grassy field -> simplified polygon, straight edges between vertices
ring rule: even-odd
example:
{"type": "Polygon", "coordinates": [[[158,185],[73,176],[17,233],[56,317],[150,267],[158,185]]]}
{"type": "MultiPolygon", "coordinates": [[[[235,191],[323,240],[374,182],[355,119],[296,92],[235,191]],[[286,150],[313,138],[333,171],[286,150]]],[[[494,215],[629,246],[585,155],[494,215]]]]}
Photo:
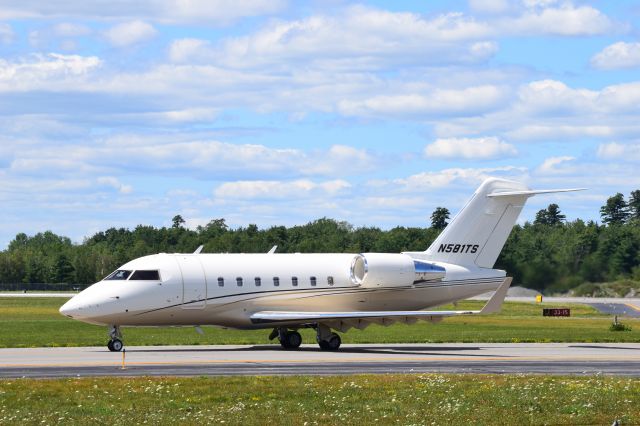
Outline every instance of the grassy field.
{"type": "Polygon", "coordinates": [[[375,375],[319,377],[303,376],[268,377],[156,378],[104,378],[37,380],[25,379],[0,381],[0,424],[208,424],[253,425],[403,424],[491,424],[512,425],[533,424],[592,424],[611,425],[616,418],[623,424],[638,424],[640,420],[640,379],[604,377],[491,376],[485,375],[429,375],[375,375]]]}
{"type": "MultiPolygon", "coordinates": [[[[541,316],[542,307],[555,306],[547,304],[508,303],[504,303],[502,313],[485,316],[448,318],[438,324],[421,322],[415,325],[371,326],[364,331],[352,330],[341,335],[344,343],[416,343],[459,342],[640,342],[640,320],[625,319],[624,322],[632,327],[632,331],[616,332],[609,331],[610,318],[585,305],[562,305],[572,308],[572,318],[546,318],[541,316]]],[[[107,340],[106,327],[93,326],[66,318],[57,312],[66,299],[58,298],[0,298],[0,347],[74,346],[105,345],[107,340]]],[[[247,331],[229,330],[206,327],[204,336],[199,335],[190,327],[174,328],[123,328],[125,343],[131,345],[196,344],[268,344],[268,330],[247,331]]],[[[484,302],[468,301],[459,304],[457,309],[480,309],[484,302]]],[[[301,330],[305,343],[315,343],[314,330],[301,330]]]]}

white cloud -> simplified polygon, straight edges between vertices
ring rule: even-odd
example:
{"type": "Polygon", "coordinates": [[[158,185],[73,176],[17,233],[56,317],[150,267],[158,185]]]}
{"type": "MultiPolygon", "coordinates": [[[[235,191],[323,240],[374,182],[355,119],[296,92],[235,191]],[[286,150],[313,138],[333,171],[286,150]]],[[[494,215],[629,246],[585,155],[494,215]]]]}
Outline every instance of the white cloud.
{"type": "MultiPolygon", "coordinates": [[[[507,84],[467,85],[470,77],[457,78],[455,73],[448,79],[428,76],[428,81],[420,81],[420,76],[408,74],[411,78],[402,81],[405,76],[387,79],[356,72],[297,72],[291,75],[279,74],[274,70],[232,70],[211,65],[190,65],[184,64],[162,65],[143,72],[106,75],[100,58],[89,56],[51,54],[35,55],[12,61],[0,60],[0,92],[41,91],[67,93],[125,94],[146,106],[160,98],[165,111],[139,112],[118,113],[119,122],[145,121],[149,123],[192,123],[213,121],[226,109],[244,107],[260,112],[284,111],[294,116],[316,111],[330,113],[337,112],[345,116],[409,120],[429,120],[434,123],[437,136],[441,138],[453,137],[457,138],[491,134],[504,140],[552,140],[556,138],[610,138],[637,134],[640,128],[636,118],[640,108],[640,82],[611,85],[598,90],[571,87],[558,80],[543,80],[527,83],[514,90],[507,84]]],[[[40,104],[46,105],[49,99],[45,97],[40,104]]],[[[482,78],[501,80],[490,75],[482,78]]]]}
{"type": "Polygon", "coordinates": [[[315,175],[337,175],[354,174],[372,170],[379,166],[382,160],[364,149],[359,149],[345,145],[332,145],[327,152],[316,152],[308,154],[310,160],[304,166],[304,174],[315,175]]]}
{"type": "MultiPolygon", "coordinates": [[[[31,56],[10,61],[0,60],[0,91],[37,91],[77,93],[98,93],[110,97],[115,94],[123,94],[148,108],[162,100],[162,107],[172,111],[184,111],[187,118],[201,112],[244,107],[263,113],[274,111],[286,111],[293,117],[304,117],[307,113],[317,111],[331,113],[337,110],[347,115],[411,118],[417,116],[467,115],[496,108],[509,94],[508,87],[493,85],[454,87],[465,82],[452,81],[449,89],[446,82],[427,83],[411,79],[396,78],[387,80],[368,73],[345,71],[323,72],[313,69],[298,70],[295,66],[287,71],[269,68],[258,70],[239,70],[213,65],[161,64],[142,71],[114,73],[111,67],[100,67],[102,60],[93,56],[49,54],[31,56]],[[371,93],[381,94],[371,98],[371,93]]],[[[155,111],[147,113],[133,110],[131,116],[154,118],[155,111]]],[[[126,109],[136,108],[134,103],[126,105],[126,109]]],[[[177,120],[181,114],[170,114],[177,120]]],[[[86,115],[87,109],[83,108],[82,113],[86,115]]],[[[176,59],[180,55],[174,50],[176,59]]]]}
{"type": "Polygon", "coordinates": [[[9,24],[4,23],[0,23],[0,44],[9,44],[13,42],[15,37],[15,35],[12,28],[9,24]]]}
{"type": "Polygon", "coordinates": [[[582,125],[578,124],[572,125],[564,125],[556,121],[556,123],[545,125],[538,125],[534,124],[521,126],[515,129],[506,131],[504,135],[516,140],[551,140],[562,139],[595,138],[604,138],[612,136],[617,131],[613,128],[605,125],[582,125]]]}
{"type": "Polygon", "coordinates": [[[570,87],[564,83],[556,80],[541,80],[523,84],[516,90],[517,96],[500,108],[482,115],[452,118],[435,122],[436,135],[442,138],[493,134],[509,140],[535,140],[548,141],[586,138],[595,139],[618,137],[634,137],[640,130],[637,115],[640,111],[640,82],[635,82],[611,85],[598,90],[570,87]]]}
{"type": "Polygon", "coordinates": [[[215,122],[219,114],[219,110],[214,108],[197,107],[190,108],[160,111],[142,112],[116,112],[108,115],[104,114],[97,118],[99,122],[108,125],[111,123],[116,122],[121,125],[129,124],[151,126],[149,127],[164,126],[174,126],[172,127],[186,126],[198,123],[206,124],[215,122]]]}
{"type": "Polygon", "coordinates": [[[97,57],[93,56],[85,57],[77,55],[66,55],[51,53],[47,55],[32,55],[27,58],[14,62],[0,59],[0,91],[12,92],[17,91],[29,91],[42,90],[46,91],[79,90],[83,83],[87,82],[86,76],[100,66],[103,62],[97,57]]]}
{"type": "MultiPolygon", "coordinates": [[[[569,36],[601,34],[614,26],[608,17],[590,6],[574,6],[567,2],[556,8],[547,3],[533,5],[516,16],[500,17],[483,21],[456,12],[430,17],[408,12],[395,12],[358,5],[339,9],[334,15],[318,14],[303,19],[273,22],[252,34],[224,39],[214,45],[207,40],[188,38],[174,41],[168,51],[171,61],[185,63],[212,63],[237,68],[256,68],[276,65],[280,70],[302,62],[317,69],[342,70],[350,69],[359,70],[396,69],[400,67],[475,63],[485,61],[496,53],[498,46],[495,39],[507,35],[554,35],[569,36]]],[[[472,0],[471,7],[497,12],[509,6],[504,2],[495,0],[481,2],[472,0]]]]}
{"type": "Polygon", "coordinates": [[[462,114],[462,115],[478,113],[496,108],[505,98],[506,94],[500,87],[489,85],[458,89],[436,89],[426,93],[417,94],[385,95],[377,96],[362,100],[348,100],[340,101],[338,107],[343,114],[350,115],[406,117],[411,117],[427,115],[433,115],[437,116],[462,114]]]}
{"type": "Polygon", "coordinates": [[[114,26],[104,33],[106,38],[113,46],[120,47],[124,47],[145,42],[153,38],[158,33],[153,26],[140,20],[135,20],[114,26]]]}
{"type": "Polygon", "coordinates": [[[509,2],[506,0],[469,0],[469,5],[472,10],[487,13],[499,13],[504,12],[509,9],[509,2]]]}
{"type": "Polygon", "coordinates": [[[635,113],[640,111],[640,81],[625,83],[607,86],[600,91],[600,95],[594,107],[606,111],[614,111],[620,113],[635,113]]]}
{"type": "MultiPolygon", "coordinates": [[[[502,109],[513,97],[512,81],[492,77],[485,71],[463,73],[459,65],[486,60],[499,48],[493,38],[502,31],[495,21],[483,22],[457,12],[431,17],[409,12],[393,12],[362,6],[338,8],[334,15],[315,15],[307,18],[287,21],[272,21],[255,33],[213,41],[191,38],[175,39],[168,48],[169,63],[153,65],[146,69],[115,72],[113,67],[103,67],[89,78],[17,79],[3,86],[0,76],[0,90],[38,90],[100,93],[109,96],[124,94],[139,101],[133,105],[150,109],[154,112],[131,111],[131,117],[146,117],[153,122],[160,101],[172,122],[190,122],[205,121],[226,109],[245,108],[261,113],[283,111],[291,117],[304,117],[313,112],[336,113],[351,117],[370,117],[386,119],[419,120],[487,115],[502,109]]],[[[531,100],[523,99],[520,106],[542,114],[552,114],[589,104],[575,98],[575,91],[565,90],[565,98],[557,98],[562,89],[548,88],[544,90],[531,86],[531,100]]],[[[143,40],[156,30],[143,21],[133,21],[110,29],[113,43],[123,46],[143,40]]],[[[68,28],[62,32],[72,33],[78,29],[68,28]]],[[[46,62],[29,59],[21,62],[46,62]]],[[[524,117],[526,111],[515,111],[524,117]]],[[[536,10],[526,13],[543,13],[536,10]]]]}
{"type": "Polygon", "coordinates": [[[190,38],[174,40],[169,47],[169,59],[173,62],[187,62],[196,60],[200,62],[204,61],[207,62],[210,60],[215,59],[215,53],[209,42],[205,40],[190,38]]]}
{"type": "Polygon", "coordinates": [[[436,189],[441,189],[456,183],[462,183],[466,185],[477,185],[489,177],[504,176],[518,176],[521,180],[526,172],[526,169],[510,166],[505,167],[485,168],[452,168],[434,172],[425,172],[413,175],[406,178],[395,179],[391,182],[395,185],[399,185],[403,190],[427,192],[436,189]]]}
{"type": "Polygon", "coordinates": [[[566,163],[575,161],[577,158],[570,156],[559,156],[557,157],[550,157],[544,160],[544,162],[538,167],[537,171],[542,174],[557,174],[563,171],[557,166],[563,165],[563,167],[566,163]]]}
{"type": "Polygon", "coordinates": [[[517,155],[517,151],[515,147],[495,137],[485,137],[483,138],[450,138],[438,139],[433,143],[426,146],[424,152],[425,156],[430,157],[454,159],[490,159],[510,157],[517,155]]]}
{"type": "Polygon", "coordinates": [[[523,0],[523,3],[525,7],[532,8],[545,8],[557,3],[558,3],[558,0],[523,0]]]}
{"type": "Polygon", "coordinates": [[[185,123],[190,122],[213,121],[217,114],[217,110],[210,108],[188,108],[188,109],[168,111],[160,113],[159,116],[171,121],[185,123]]]}
{"type": "Polygon", "coordinates": [[[89,173],[112,174],[131,174],[160,173],[164,175],[181,175],[188,174],[203,179],[261,179],[278,177],[341,176],[353,175],[375,169],[382,160],[365,150],[342,145],[335,145],[326,150],[304,150],[289,148],[272,148],[256,144],[236,144],[218,141],[180,140],[169,134],[165,138],[151,135],[145,137],[124,134],[105,138],[95,138],[81,146],[60,144],[54,147],[46,146],[23,147],[22,149],[6,153],[11,172],[17,175],[39,176],[44,174],[79,175],[89,173]]]}
{"type": "Polygon", "coordinates": [[[110,176],[103,176],[97,178],[97,182],[99,185],[108,186],[113,188],[117,190],[123,194],[128,194],[133,191],[133,187],[130,185],[126,185],[120,182],[117,178],[110,176]]]}
{"type": "Polygon", "coordinates": [[[590,108],[594,100],[598,97],[598,93],[594,91],[582,89],[572,89],[562,82],[555,80],[543,80],[539,81],[534,81],[522,86],[518,91],[518,96],[522,106],[530,112],[535,112],[547,114],[557,114],[564,111],[578,111],[586,108],[590,108]]]}
{"type": "Polygon", "coordinates": [[[71,23],[66,22],[57,24],[53,27],[53,32],[56,36],[63,37],[74,37],[83,36],[91,34],[92,30],[87,26],[79,24],[71,23]]]}
{"type": "Polygon", "coordinates": [[[166,23],[198,23],[210,25],[216,25],[229,24],[241,18],[255,16],[272,14],[283,9],[286,4],[286,0],[138,0],[134,2],[127,0],[93,0],[89,2],[81,0],[72,0],[52,2],[44,2],[37,0],[4,0],[0,15],[0,19],[23,19],[27,18],[36,19],[68,17],[99,20],[130,19],[128,20],[143,19],[166,23]]]}
{"type": "Polygon", "coordinates": [[[634,43],[618,42],[604,48],[604,49],[591,58],[591,65],[596,68],[605,70],[612,69],[634,68],[640,66],[640,43],[634,43]]]}
{"type": "Polygon", "coordinates": [[[579,36],[604,34],[613,28],[614,24],[608,17],[598,10],[590,6],[574,6],[569,3],[564,4],[559,7],[546,7],[550,2],[535,2],[535,6],[542,6],[541,10],[528,10],[515,19],[504,20],[501,24],[501,31],[507,34],[536,35],[541,34],[563,36],[579,36]]]}
{"type": "Polygon", "coordinates": [[[633,161],[633,162],[640,161],[640,143],[629,143],[625,144],[614,142],[611,142],[598,145],[597,156],[600,158],[610,160],[633,161]]]}
{"type": "MultiPolygon", "coordinates": [[[[164,21],[183,22],[192,22],[225,24],[229,24],[241,18],[255,16],[273,14],[285,8],[286,0],[161,0],[160,14],[159,19],[164,21]]],[[[149,1],[149,5],[153,5],[153,2],[149,1]]]]}
{"type": "Polygon", "coordinates": [[[468,51],[471,55],[471,57],[480,59],[481,58],[488,58],[492,56],[498,52],[499,48],[497,43],[493,41],[479,41],[471,44],[468,51]]]}
{"type": "MultiPolygon", "coordinates": [[[[488,43],[476,45],[476,41],[486,42],[492,31],[489,25],[457,13],[444,14],[429,20],[418,14],[406,12],[393,12],[361,6],[352,6],[333,16],[317,15],[305,19],[273,23],[253,34],[224,40],[218,54],[219,60],[228,65],[236,67],[254,67],[269,64],[280,64],[284,61],[303,60],[322,68],[340,69],[345,67],[370,69],[381,68],[392,68],[397,65],[453,63],[465,63],[485,60],[496,51],[495,44],[488,43]]],[[[187,46],[193,59],[203,58],[208,59],[213,55],[212,47],[203,42],[196,47],[192,40],[187,46]]]]}
{"type": "Polygon", "coordinates": [[[640,184],[640,175],[636,173],[637,161],[617,162],[599,160],[579,159],[570,156],[548,157],[541,165],[532,172],[532,180],[536,182],[537,187],[563,188],[572,187],[588,187],[587,191],[577,194],[553,195],[558,198],[566,198],[572,202],[575,208],[579,207],[584,213],[594,218],[598,217],[598,209],[611,194],[618,192],[627,192],[637,189],[640,184]],[[585,205],[579,199],[585,200],[589,204],[585,205]]]}
{"type": "Polygon", "coordinates": [[[254,175],[259,176],[279,174],[300,174],[300,168],[308,159],[304,152],[294,149],[273,149],[262,145],[244,144],[234,144],[216,141],[200,141],[172,142],[161,144],[151,138],[136,139],[124,136],[107,139],[102,147],[95,150],[89,159],[90,163],[121,170],[132,171],[162,171],[166,173],[181,173],[187,170],[204,178],[226,177],[230,178],[240,175],[254,175]],[[145,159],[142,163],[141,158],[145,159]]]}
{"type": "Polygon", "coordinates": [[[350,188],[350,184],[343,180],[333,180],[318,183],[305,179],[290,181],[263,181],[265,180],[227,182],[217,187],[214,192],[215,196],[219,198],[227,199],[285,199],[316,196],[314,197],[330,196],[334,196],[350,188]]]}

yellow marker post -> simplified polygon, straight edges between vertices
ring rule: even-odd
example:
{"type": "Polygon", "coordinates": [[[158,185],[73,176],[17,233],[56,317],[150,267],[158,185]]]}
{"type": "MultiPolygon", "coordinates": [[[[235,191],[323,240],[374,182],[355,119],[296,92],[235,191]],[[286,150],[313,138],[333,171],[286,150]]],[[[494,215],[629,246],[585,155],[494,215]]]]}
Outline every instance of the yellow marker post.
{"type": "Polygon", "coordinates": [[[122,362],[121,369],[124,370],[126,369],[125,364],[125,358],[126,350],[124,347],[122,350],[122,362]]]}
{"type": "Polygon", "coordinates": [[[542,294],[537,294],[536,297],[536,302],[538,303],[542,303],[542,298],[543,300],[542,294]]]}

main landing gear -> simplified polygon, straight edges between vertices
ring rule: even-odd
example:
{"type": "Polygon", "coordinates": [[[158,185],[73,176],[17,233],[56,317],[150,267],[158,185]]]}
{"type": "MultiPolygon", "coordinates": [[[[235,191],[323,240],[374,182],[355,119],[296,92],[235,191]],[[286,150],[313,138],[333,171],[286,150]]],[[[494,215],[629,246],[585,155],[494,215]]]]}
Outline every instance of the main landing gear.
{"type": "Polygon", "coordinates": [[[270,335],[269,338],[271,340],[277,336],[280,342],[281,346],[285,349],[298,349],[302,342],[302,338],[300,334],[296,331],[290,331],[284,327],[275,328],[270,335]]]}
{"type": "Polygon", "coordinates": [[[109,333],[110,339],[107,345],[108,349],[113,352],[117,352],[121,351],[123,347],[122,336],[119,326],[113,325],[109,329],[109,333]]]}
{"type": "Polygon", "coordinates": [[[331,329],[327,326],[323,324],[318,324],[316,327],[317,334],[316,339],[319,345],[322,350],[333,351],[338,350],[341,344],[341,338],[337,333],[331,332],[331,329]]]}
{"type": "MultiPolygon", "coordinates": [[[[321,350],[334,351],[338,350],[341,344],[341,339],[339,335],[331,331],[330,327],[323,324],[318,324],[313,327],[317,330],[316,339],[321,350]]],[[[270,341],[277,337],[281,345],[285,349],[295,349],[299,348],[302,342],[302,337],[297,331],[289,330],[285,327],[280,327],[278,328],[274,328],[269,337],[270,341]]]]}

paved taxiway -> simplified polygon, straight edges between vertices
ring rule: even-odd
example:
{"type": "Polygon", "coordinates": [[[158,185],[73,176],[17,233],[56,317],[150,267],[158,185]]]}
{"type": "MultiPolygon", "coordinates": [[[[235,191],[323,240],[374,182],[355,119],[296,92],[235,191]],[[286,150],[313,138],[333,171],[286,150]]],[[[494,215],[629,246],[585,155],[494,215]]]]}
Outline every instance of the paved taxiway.
{"type": "Polygon", "coordinates": [[[558,344],[382,344],[345,345],[337,352],[320,351],[315,345],[303,345],[299,350],[285,351],[276,345],[127,347],[124,370],[122,367],[122,353],[112,353],[101,347],[66,348],[0,349],[0,377],[54,377],[172,375],[178,376],[219,375],[341,374],[374,373],[418,373],[422,372],[487,373],[601,374],[640,376],[640,344],[586,344],[580,343],[558,344]]]}

